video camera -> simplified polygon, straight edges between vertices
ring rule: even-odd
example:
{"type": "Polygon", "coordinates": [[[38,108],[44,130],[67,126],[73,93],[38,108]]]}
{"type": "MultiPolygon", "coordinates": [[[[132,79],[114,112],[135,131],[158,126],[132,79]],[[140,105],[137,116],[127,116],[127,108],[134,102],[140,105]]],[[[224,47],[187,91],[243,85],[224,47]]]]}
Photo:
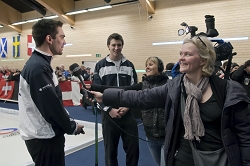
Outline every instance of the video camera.
{"type": "MultiPolygon", "coordinates": [[[[228,66],[230,66],[231,66],[232,56],[235,55],[236,55],[236,53],[232,53],[233,47],[230,42],[226,42],[221,39],[213,39],[213,37],[217,37],[219,34],[217,30],[215,28],[215,19],[213,15],[205,15],[205,21],[207,30],[206,33],[202,32],[198,33],[197,35],[209,37],[209,38],[211,41],[212,42],[216,42],[216,44],[214,46],[215,51],[216,55],[215,68],[216,66],[215,72],[217,72],[219,68],[226,74],[224,70],[220,68],[221,64],[221,61],[226,60],[228,60],[228,66]]],[[[178,35],[181,36],[185,34],[186,35],[190,33],[191,34],[191,38],[195,36],[196,36],[196,31],[199,29],[195,26],[188,26],[188,24],[184,22],[179,25],[181,25],[185,27],[185,29],[179,29],[178,31],[178,35]]],[[[226,72],[228,73],[227,75],[229,75],[230,69],[230,67],[227,67],[227,68],[226,72]]]]}

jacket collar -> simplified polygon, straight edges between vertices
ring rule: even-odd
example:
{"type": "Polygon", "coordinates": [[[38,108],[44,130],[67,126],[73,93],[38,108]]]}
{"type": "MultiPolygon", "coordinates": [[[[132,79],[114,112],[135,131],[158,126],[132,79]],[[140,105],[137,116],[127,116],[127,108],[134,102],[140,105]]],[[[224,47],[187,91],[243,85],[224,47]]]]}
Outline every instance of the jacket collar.
{"type": "MultiPolygon", "coordinates": [[[[125,62],[127,60],[125,56],[123,54],[122,56],[121,63],[125,62]]],[[[109,62],[113,62],[113,60],[111,60],[109,56],[110,54],[106,56],[106,60],[109,62]]]]}
{"type": "Polygon", "coordinates": [[[37,54],[38,55],[42,56],[43,57],[49,62],[51,63],[51,62],[53,58],[53,56],[36,48],[34,50],[37,54]]]}

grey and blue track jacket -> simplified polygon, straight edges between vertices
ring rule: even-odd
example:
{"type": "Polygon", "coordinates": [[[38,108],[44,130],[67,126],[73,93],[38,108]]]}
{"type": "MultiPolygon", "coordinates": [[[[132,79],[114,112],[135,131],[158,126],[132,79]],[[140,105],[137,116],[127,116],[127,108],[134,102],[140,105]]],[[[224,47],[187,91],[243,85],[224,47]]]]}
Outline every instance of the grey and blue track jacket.
{"type": "Polygon", "coordinates": [[[73,134],[76,129],[76,122],[71,119],[62,104],[62,95],[57,78],[50,64],[53,57],[45,53],[38,50],[35,50],[32,55],[26,63],[20,75],[19,92],[18,98],[19,112],[20,123],[19,128],[21,136],[24,140],[37,139],[48,139],[61,134],[73,134]]]}

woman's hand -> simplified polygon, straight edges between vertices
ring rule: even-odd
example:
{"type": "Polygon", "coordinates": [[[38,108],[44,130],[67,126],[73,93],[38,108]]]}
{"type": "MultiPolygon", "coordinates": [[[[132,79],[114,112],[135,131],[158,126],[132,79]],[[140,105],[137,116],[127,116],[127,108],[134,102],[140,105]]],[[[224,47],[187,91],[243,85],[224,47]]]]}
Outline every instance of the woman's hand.
{"type": "Polygon", "coordinates": [[[102,102],[103,94],[101,92],[91,91],[90,90],[91,95],[92,93],[94,97],[98,103],[101,103],[102,102]]]}

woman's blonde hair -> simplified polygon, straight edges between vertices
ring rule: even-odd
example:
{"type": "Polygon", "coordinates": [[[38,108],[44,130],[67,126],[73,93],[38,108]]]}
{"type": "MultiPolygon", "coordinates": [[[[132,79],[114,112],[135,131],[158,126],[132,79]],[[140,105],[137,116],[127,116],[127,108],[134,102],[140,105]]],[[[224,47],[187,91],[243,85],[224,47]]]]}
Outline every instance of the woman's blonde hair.
{"type": "Polygon", "coordinates": [[[156,64],[158,68],[159,73],[162,73],[163,69],[164,71],[164,66],[163,61],[159,58],[155,56],[154,57],[150,57],[146,60],[145,65],[146,66],[148,65],[146,64],[150,61],[156,64]]]}
{"type": "Polygon", "coordinates": [[[211,76],[214,71],[214,66],[216,58],[216,54],[213,46],[211,41],[206,38],[208,37],[202,36],[193,36],[195,37],[185,39],[183,43],[184,44],[188,43],[192,43],[196,45],[198,50],[198,52],[201,58],[206,61],[205,64],[202,69],[202,75],[207,76],[211,76]]]}

